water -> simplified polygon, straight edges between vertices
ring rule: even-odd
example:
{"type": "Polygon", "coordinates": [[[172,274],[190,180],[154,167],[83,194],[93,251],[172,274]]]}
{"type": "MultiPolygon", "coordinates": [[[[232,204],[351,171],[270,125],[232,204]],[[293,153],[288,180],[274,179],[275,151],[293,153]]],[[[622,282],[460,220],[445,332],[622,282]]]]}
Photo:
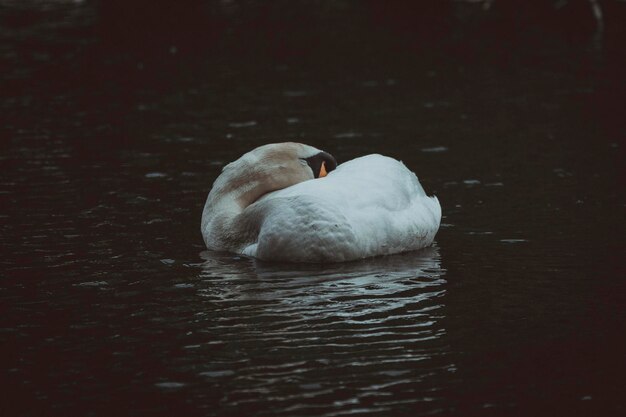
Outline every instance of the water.
{"type": "Polygon", "coordinates": [[[611,104],[623,88],[608,51],[553,40],[533,50],[533,36],[503,59],[497,43],[462,44],[474,53],[410,49],[358,25],[369,15],[357,6],[323,12],[344,22],[345,37],[319,30],[320,42],[300,30],[289,40],[252,39],[249,49],[236,49],[241,13],[223,3],[233,37],[195,44],[164,29],[150,49],[132,44],[146,34],[138,29],[123,42],[110,24],[112,10],[89,3],[44,2],[3,7],[3,58],[9,69],[3,73],[0,193],[2,402],[0,415],[394,415],[613,415],[624,414],[624,217],[622,121],[611,104]],[[377,151],[403,160],[442,204],[444,216],[435,246],[420,252],[336,265],[265,264],[244,257],[205,251],[199,231],[201,211],[210,186],[224,164],[261,143],[294,139],[325,149],[342,161],[377,151]],[[312,48],[304,56],[294,47],[305,41],[330,49],[312,48]],[[371,39],[371,50],[351,49],[360,39],[371,39]],[[335,51],[327,41],[341,38],[335,51]]]}

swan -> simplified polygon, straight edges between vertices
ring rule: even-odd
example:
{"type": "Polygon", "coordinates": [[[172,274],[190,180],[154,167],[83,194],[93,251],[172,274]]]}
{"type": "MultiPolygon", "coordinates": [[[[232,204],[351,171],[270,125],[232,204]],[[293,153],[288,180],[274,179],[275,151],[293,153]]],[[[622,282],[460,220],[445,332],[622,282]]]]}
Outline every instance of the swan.
{"type": "Polygon", "coordinates": [[[339,165],[331,155],[312,146],[293,142],[262,145],[225,166],[209,193],[202,213],[201,230],[207,249],[233,252],[269,261],[307,262],[314,263],[347,261],[420,249],[431,245],[441,222],[441,207],[436,197],[428,197],[415,175],[403,163],[392,158],[376,154],[360,157],[339,165]]]}

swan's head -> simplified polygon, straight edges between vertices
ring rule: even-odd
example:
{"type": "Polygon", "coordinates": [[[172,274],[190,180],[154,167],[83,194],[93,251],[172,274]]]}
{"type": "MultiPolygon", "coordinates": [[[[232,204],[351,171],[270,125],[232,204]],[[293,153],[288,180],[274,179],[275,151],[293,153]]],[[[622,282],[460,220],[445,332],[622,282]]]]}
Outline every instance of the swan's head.
{"type": "Polygon", "coordinates": [[[214,187],[228,193],[233,193],[242,207],[250,204],[264,194],[289,187],[304,181],[324,177],[338,166],[333,156],[312,146],[293,142],[286,142],[264,145],[245,154],[237,160],[225,166],[214,187]]]}
{"type": "Polygon", "coordinates": [[[256,153],[259,158],[259,163],[268,168],[267,170],[279,177],[288,177],[287,182],[299,183],[306,180],[325,177],[328,173],[332,171],[337,167],[337,163],[334,157],[328,153],[311,146],[299,143],[291,142],[270,144],[259,147],[251,152],[256,153]]]}

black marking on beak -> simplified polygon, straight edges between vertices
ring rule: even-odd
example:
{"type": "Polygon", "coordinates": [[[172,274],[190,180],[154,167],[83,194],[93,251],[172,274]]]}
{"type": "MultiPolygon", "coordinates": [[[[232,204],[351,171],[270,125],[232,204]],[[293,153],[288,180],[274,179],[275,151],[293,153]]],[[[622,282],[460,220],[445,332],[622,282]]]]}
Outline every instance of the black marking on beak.
{"type": "MultiPolygon", "coordinates": [[[[315,178],[319,178],[321,172],[329,173],[337,167],[337,163],[334,157],[328,153],[323,151],[311,157],[305,159],[308,164],[312,170],[315,178]]],[[[322,174],[323,177],[326,174],[322,174]]]]}

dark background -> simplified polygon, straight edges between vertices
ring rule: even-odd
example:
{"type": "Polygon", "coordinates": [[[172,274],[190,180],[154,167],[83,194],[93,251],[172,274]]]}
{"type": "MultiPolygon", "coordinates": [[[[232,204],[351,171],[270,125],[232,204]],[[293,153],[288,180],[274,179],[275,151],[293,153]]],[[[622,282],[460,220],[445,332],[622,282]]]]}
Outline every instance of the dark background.
{"type": "MultiPolygon", "coordinates": [[[[522,70],[562,71],[563,75],[596,82],[594,90],[578,97],[586,116],[597,121],[607,134],[617,140],[624,130],[623,111],[625,55],[623,51],[625,6],[623,1],[456,1],[273,1],[269,2],[188,0],[184,2],[114,1],[99,2],[7,1],[1,7],[3,61],[3,111],[11,124],[32,126],[39,119],[37,109],[68,113],[69,109],[50,108],[51,96],[68,93],[92,124],[99,117],[118,125],[126,121],[138,103],[174,94],[220,73],[225,65],[244,79],[268,77],[267,83],[276,82],[276,77],[267,73],[277,66],[294,66],[307,71],[316,78],[332,77],[336,71],[353,74],[354,78],[386,69],[420,78],[420,70],[442,66],[446,68],[507,72],[523,77],[522,70]],[[32,97],[25,110],[7,98],[32,97]],[[601,9],[601,21],[594,14],[594,3],[601,9]]],[[[453,79],[446,82],[466,82],[470,80],[453,79]]]]}
{"type": "Polygon", "coordinates": [[[626,1],[199,1],[86,1],[0,1],[0,337],[3,398],[0,415],[330,415],[624,415],[624,235],[624,178],[626,1]],[[308,267],[264,264],[226,254],[206,253],[198,230],[204,199],[222,166],[258,145],[286,140],[302,141],[332,153],[340,162],[375,151],[401,159],[440,200],[444,217],[433,250],[349,264],[308,267]]]}

